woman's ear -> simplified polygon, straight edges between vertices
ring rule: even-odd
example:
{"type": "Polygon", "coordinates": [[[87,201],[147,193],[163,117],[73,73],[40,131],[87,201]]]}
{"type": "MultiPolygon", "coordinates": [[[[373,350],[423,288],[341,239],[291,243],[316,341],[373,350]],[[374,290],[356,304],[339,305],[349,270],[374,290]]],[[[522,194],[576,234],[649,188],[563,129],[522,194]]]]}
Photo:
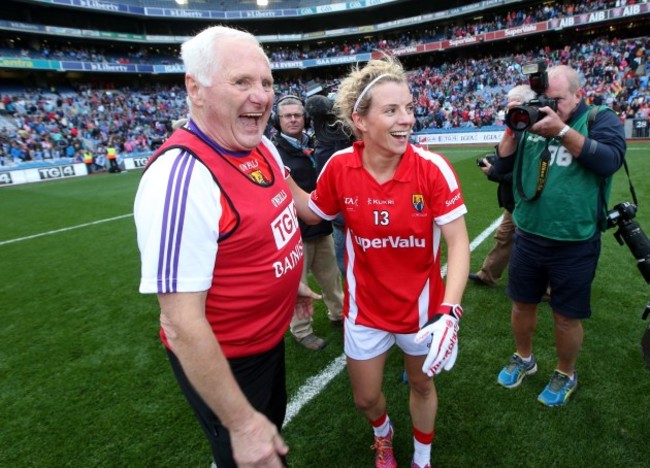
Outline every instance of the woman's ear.
{"type": "Polygon", "coordinates": [[[362,116],[357,112],[353,112],[351,117],[355,126],[361,133],[365,133],[367,129],[365,123],[365,118],[362,116]]]}

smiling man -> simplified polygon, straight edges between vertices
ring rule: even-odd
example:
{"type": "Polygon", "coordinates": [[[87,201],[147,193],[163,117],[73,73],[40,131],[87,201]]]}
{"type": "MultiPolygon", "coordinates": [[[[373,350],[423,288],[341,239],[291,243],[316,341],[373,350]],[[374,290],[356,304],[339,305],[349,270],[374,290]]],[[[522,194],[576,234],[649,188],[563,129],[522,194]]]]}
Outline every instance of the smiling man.
{"type": "Polygon", "coordinates": [[[288,450],[279,433],[286,411],[286,397],[283,336],[292,317],[303,266],[303,248],[294,203],[285,178],[289,177],[274,146],[263,135],[274,99],[273,82],[269,61],[253,35],[220,26],[208,28],[182,45],[181,52],[186,71],[185,82],[188,95],[189,118],[148,161],[136,196],[134,212],[142,261],[141,293],[156,293],[160,306],[161,337],[178,382],[210,442],[215,462],[219,467],[250,466],[280,467],[288,450]]]}

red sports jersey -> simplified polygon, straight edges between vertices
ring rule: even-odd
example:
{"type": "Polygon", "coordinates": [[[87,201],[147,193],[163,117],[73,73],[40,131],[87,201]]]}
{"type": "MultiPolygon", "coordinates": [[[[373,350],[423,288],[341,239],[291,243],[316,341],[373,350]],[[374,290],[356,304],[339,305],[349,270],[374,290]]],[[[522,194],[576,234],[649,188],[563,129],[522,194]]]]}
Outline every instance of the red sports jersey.
{"type": "MultiPolygon", "coordinates": [[[[143,256],[150,264],[148,276],[140,288],[149,293],[155,284],[157,293],[168,293],[207,290],[206,315],[225,355],[230,358],[252,355],[267,351],[278,344],[289,326],[297,296],[297,290],[303,268],[303,249],[295,207],[281,167],[271,149],[264,142],[248,154],[235,158],[225,155],[212,144],[186,129],[178,129],[151,159],[142,179],[148,178],[150,170],[160,164],[170,168],[167,178],[148,188],[148,193],[137,194],[136,205],[143,211],[158,213],[154,218],[162,226],[142,245],[153,242],[150,253],[143,256]],[[210,223],[195,223],[201,216],[218,223],[218,232],[211,232],[202,227],[210,223]],[[203,285],[205,257],[210,261],[211,285],[203,285]],[[195,249],[193,245],[207,241],[216,243],[213,251],[195,249]],[[212,179],[206,182],[203,168],[195,166],[206,166],[212,179]],[[156,162],[160,158],[174,158],[165,162],[156,162]]],[[[141,224],[152,224],[142,213],[141,224]]],[[[162,342],[168,343],[161,329],[162,342]]]]}
{"type": "Polygon", "coordinates": [[[363,142],[356,142],[352,147],[334,154],[324,167],[309,203],[311,208],[321,216],[331,220],[342,211],[346,227],[346,290],[344,314],[358,324],[395,333],[414,333],[430,318],[444,297],[444,285],[440,272],[440,226],[459,218],[467,212],[456,176],[449,162],[441,155],[409,144],[392,180],[380,185],[362,165],[363,142]]]}

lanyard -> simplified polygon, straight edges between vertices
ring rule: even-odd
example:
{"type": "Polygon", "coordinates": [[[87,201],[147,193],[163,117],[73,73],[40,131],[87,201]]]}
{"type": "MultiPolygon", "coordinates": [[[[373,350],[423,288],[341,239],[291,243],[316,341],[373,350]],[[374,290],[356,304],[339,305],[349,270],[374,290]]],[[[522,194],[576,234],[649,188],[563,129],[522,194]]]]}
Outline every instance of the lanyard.
{"type": "MultiPolygon", "coordinates": [[[[539,198],[546,184],[550,163],[551,155],[548,147],[551,139],[546,139],[545,147],[540,156],[539,167],[539,171],[535,194],[529,198],[524,192],[522,181],[522,173],[523,161],[519,163],[515,174],[516,186],[519,195],[522,200],[527,202],[531,202],[539,198]]],[[[522,136],[522,148],[520,154],[522,158],[525,157],[525,148],[526,138],[522,136]]]]}

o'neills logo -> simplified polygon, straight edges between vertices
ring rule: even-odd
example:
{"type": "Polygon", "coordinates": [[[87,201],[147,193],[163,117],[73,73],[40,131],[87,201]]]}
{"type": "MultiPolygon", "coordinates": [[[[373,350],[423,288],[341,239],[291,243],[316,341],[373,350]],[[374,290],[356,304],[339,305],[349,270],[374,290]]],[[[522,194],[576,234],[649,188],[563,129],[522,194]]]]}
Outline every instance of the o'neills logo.
{"type": "Polygon", "coordinates": [[[376,238],[370,239],[357,236],[353,234],[353,241],[360,246],[364,252],[369,249],[373,248],[374,249],[393,248],[397,249],[406,248],[426,248],[426,240],[423,238],[416,238],[413,234],[407,237],[395,236],[390,236],[382,238],[376,238]]]}
{"type": "Polygon", "coordinates": [[[283,190],[280,191],[280,192],[273,197],[271,201],[272,201],[273,206],[277,207],[281,206],[281,205],[288,197],[287,193],[283,190]]]}

